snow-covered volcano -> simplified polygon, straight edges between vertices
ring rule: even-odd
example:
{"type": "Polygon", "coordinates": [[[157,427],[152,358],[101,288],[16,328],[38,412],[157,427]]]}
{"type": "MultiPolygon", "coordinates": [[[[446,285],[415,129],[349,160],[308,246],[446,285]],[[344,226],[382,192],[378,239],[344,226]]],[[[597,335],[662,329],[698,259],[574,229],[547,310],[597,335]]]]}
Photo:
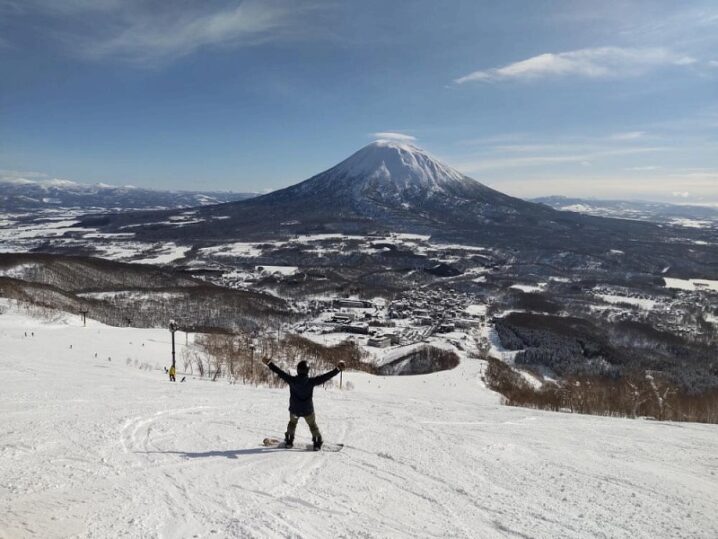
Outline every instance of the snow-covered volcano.
{"type": "Polygon", "coordinates": [[[379,140],[364,147],[325,173],[329,178],[340,179],[353,179],[361,183],[396,192],[404,190],[425,190],[441,192],[448,188],[460,186],[471,180],[452,168],[440,162],[416,146],[384,140],[379,140]]]}
{"type": "MultiPolygon", "coordinates": [[[[320,230],[355,232],[368,232],[380,230],[417,231],[432,233],[458,228],[465,229],[537,214],[542,217],[559,213],[545,206],[526,202],[500,193],[464,175],[415,146],[380,139],[369,144],[338,164],[302,182],[251,200],[219,205],[200,209],[196,218],[204,221],[182,228],[183,236],[198,239],[207,239],[235,235],[268,235],[320,230]]],[[[164,231],[155,227],[146,230],[136,227],[138,216],[121,216],[112,220],[111,225],[126,226],[131,223],[138,234],[165,238],[164,231]]]]}
{"type": "Polygon", "coordinates": [[[437,197],[450,197],[471,198],[491,190],[436,159],[423,150],[413,145],[384,140],[378,140],[366,146],[335,166],[285,191],[291,196],[299,196],[311,193],[326,193],[330,190],[335,196],[340,195],[364,210],[368,201],[409,205],[437,197]]]}
{"type": "MultiPolygon", "coordinates": [[[[182,239],[196,241],[212,241],[229,238],[265,238],[315,232],[337,232],[357,234],[380,232],[406,232],[448,237],[486,245],[509,246],[518,249],[548,248],[553,251],[566,249],[570,243],[591,244],[601,249],[610,249],[617,230],[625,232],[626,227],[632,227],[631,235],[637,236],[657,232],[644,224],[633,224],[557,211],[544,205],[528,202],[502,193],[464,175],[415,146],[393,141],[379,140],[367,145],[336,165],[298,184],[249,200],[199,208],[193,217],[194,222],[182,227],[182,239]],[[579,231],[592,233],[590,241],[579,231]]],[[[123,230],[130,225],[138,237],[155,240],[176,240],[178,230],[170,226],[157,226],[158,221],[173,223],[173,213],[167,212],[160,215],[125,215],[87,223],[96,226],[108,225],[108,229],[123,230]]]]}
{"type": "Polygon", "coordinates": [[[282,221],[311,226],[318,225],[354,231],[382,228],[407,230],[464,227],[487,223],[497,219],[503,222],[507,216],[536,213],[544,215],[555,213],[542,206],[526,202],[500,193],[464,175],[433,157],[423,150],[412,145],[391,141],[379,140],[366,146],[335,166],[303,182],[233,207],[244,210],[240,219],[247,217],[249,208],[261,208],[263,217],[275,216],[282,221]]]}

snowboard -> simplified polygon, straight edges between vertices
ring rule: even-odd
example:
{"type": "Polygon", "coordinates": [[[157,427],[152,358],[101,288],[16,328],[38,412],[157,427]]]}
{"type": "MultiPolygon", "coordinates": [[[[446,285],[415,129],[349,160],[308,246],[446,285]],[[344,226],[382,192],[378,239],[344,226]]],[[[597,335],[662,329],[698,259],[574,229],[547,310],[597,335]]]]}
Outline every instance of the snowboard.
{"type": "MultiPolygon", "coordinates": [[[[272,437],[268,437],[263,440],[262,444],[264,447],[282,449],[293,451],[315,451],[312,443],[305,443],[297,442],[291,448],[287,448],[283,439],[272,437]]],[[[321,449],[318,451],[329,452],[337,452],[342,450],[345,444],[336,444],[324,442],[321,449]]]]}

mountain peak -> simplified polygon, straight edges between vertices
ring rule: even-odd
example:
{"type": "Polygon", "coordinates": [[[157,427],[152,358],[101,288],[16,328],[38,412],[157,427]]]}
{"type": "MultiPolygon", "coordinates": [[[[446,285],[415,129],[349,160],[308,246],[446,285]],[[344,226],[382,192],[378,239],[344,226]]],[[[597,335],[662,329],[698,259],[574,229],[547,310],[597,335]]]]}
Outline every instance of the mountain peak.
{"type": "Polygon", "coordinates": [[[453,184],[466,181],[466,176],[437,160],[422,149],[408,143],[380,139],[365,146],[345,160],[326,172],[334,177],[354,178],[374,184],[389,184],[398,189],[424,188],[440,189],[447,184],[453,184]]]}

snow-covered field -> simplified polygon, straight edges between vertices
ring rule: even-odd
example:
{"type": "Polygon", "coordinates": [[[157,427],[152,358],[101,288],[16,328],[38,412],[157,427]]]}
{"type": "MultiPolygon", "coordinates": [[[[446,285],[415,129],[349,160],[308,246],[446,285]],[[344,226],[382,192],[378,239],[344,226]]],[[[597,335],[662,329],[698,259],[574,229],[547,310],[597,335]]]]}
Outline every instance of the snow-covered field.
{"type": "Polygon", "coordinates": [[[597,297],[610,304],[618,305],[625,304],[634,305],[642,309],[649,310],[653,309],[656,305],[656,300],[645,298],[641,298],[612,294],[596,294],[597,297]]]}
{"type": "MultiPolygon", "coordinates": [[[[336,386],[315,392],[317,418],[326,440],[347,444],[341,453],[288,452],[260,447],[262,437],[281,434],[285,428],[287,391],[196,380],[171,384],[160,369],[170,361],[168,331],[105,327],[92,321],[82,328],[78,318],[59,315],[43,322],[16,311],[6,302],[0,305],[0,413],[0,537],[449,537],[718,537],[718,430],[716,426],[591,417],[504,407],[480,381],[482,361],[467,361],[453,371],[425,376],[384,378],[346,372],[343,380],[354,388],[340,391],[336,386]]],[[[308,440],[307,426],[300,425],[299,435],[308,440]]]]}
{"type": "Polygon", "coordinates": [[[718,281],[703,279],[692,279],[688,280],[684,279],[672,278],[665,277],[664,280],[667,288],[672,288],[692,291],[700,288],[708,290],[718,291],[718,281]]]}

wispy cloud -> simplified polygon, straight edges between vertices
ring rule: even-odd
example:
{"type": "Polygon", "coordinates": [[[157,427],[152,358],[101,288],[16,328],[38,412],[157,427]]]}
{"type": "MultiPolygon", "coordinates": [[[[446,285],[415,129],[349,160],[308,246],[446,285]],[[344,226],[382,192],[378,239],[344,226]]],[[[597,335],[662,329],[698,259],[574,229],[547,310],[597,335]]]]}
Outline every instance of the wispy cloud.
{"type": "Polygon", "coordinates": [[[595,161],[609,158],[667,151],[670,148],[662,147],[636,147],[632,148],[598,149],[590,152],[583,151],[551,155],[544,155],[495,157],[484,159],[474,159],[457,163],[455,168],[467,174],[489,170],[525,168],[572,163],[580,164],[584,166],[589,166],[595,161]]]}
{"type": "Polygon", "coordinates": [[[414,136],[402,133],[394,132],[373,132],[375,133],[370,133],[370,137],[376,139],[391,140],[401,142],[413,142],[417,140],[414,136]]]}
{"type": "Polygon", "coordinates": [[[136,19],[118,33],[106,40],[97,42],[88,52],[88,56],[95,57],[116,56],[130,61],[143,63],[174,59],[187,55],[203,47],[224,46],[253,45],[279,38],[287,33],[301,11],[292,9],[288,5],[253,2],[244,2],[238,6],[218,11],[199,14],[185,13],[175,17],[144,17],[136,19]]]}
{"type": "Polygon", "coordinates": [[[665,48],[635,48],[601,47],[583,49],[559,53],[545,53],[500,67],[476,71],[455,79],[454,83],[461,84],[469,82],[492,82],[512,80],[527,80],[571,75],[588,78],[604,78],[626,76],[636,76],[660,67],[689,65],[697,61],[689,56],[677,54],[665,48]]]}
{"type": "Polygon", "coordinates": [[[617,141],[625,141],[636,140],[642,138],[646,135],[646,131],[628,131],[630,132],[614,133],[610,138],[617,141]]]}
{"type": "Polygon", "coordinates": [[[153,65],[167,63],[205,48],[253,46],[264,43],[302,37],[316,38],[321,32],[320,17],[311,17],[327,5],[325,0],[298,2],[294,0],[245,0],[241,2],[145,2],[140,0],[71,0],[60,2],[53,0],[29,0],[22,2],[15,0],[0,0],[0,12],[16,16],[41,16],[57,23],[57,29],[45,33],[58,39],[74,55],[93,60],[112,58],[139,65],[153,65]],[[85,17],[87,24],[79,27],[66,22],[85,17]]]}
{"type": "MultiPolygon", "coordinates": [[[[602,134],[589,129],[589,134],[577,134],[548,136],[538,133],[507,133],[460,141],[453,156],[447,156],[446,160],[462,172],[504,192],[524,198],[556,194],[572,196],[658,200],[674,199],[673,192],[689,192],[690,196],[681,200],[687,203],[718,204],[718,146],[710,134],[695,136],[675,131],[676,127],[672,125],[670,130],[653,124],[643,125],[622,125],[624,129],[602,134]],[[702,168],[686,168],[686,163],[703,164],[702,168]]],[[[701,117],[709,116],[713,109],[703,109],[701,117]]]]}

